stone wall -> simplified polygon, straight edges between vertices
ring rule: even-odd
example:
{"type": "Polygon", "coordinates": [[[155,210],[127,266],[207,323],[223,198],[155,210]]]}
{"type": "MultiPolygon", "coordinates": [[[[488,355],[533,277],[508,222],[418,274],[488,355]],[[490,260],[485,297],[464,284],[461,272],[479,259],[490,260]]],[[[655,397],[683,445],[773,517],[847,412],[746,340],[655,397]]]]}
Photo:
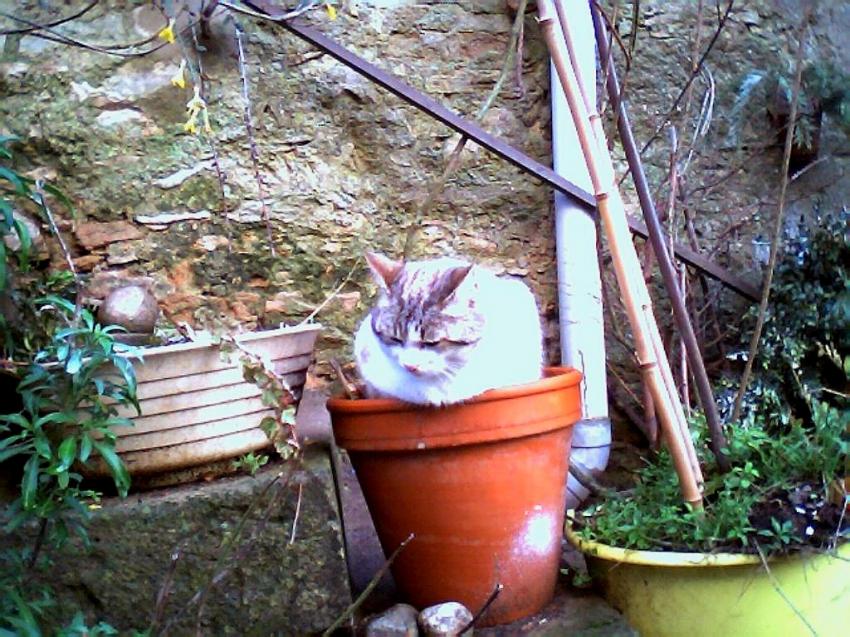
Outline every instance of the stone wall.
{"type": "MultiPolygon", "coordinates": [[[[100,298],[116,281],[148,277],[168,315],[198,325],[236,321],[247,326],[302,320],[350,275],[349,281],[318,317],[328,327],[320,350],[344,348],[373,291],[361,258],[367,248],[399,255],[410,223],[455,141],[451,131],[274,25],[238,17],[245,30],[247,65],[258,163],[271,221],[271,243],[267,235],[243,117],[243,104],[231,20],[215,21],[202,58],[213,135],[208,139],[183,132],[184,106],[192,91],[171,86],[182,55],[178,42],[141,58],[119,58],[28,37],[20,41],[20,53],[0,66],[3,132],[16,133],[33,174],[50,177],[77,205],[76,222],[58,206],[54,207],[93,297],[100,298]],[[216,171],[216,159],[224,178],[224,201],[216,171]]],[[[311,18],[319,29],[460,113],[472,118],[500,72],[512,19],[502,0],[448,3],[431,2],[381,9],[354,2],[333,22],[320,10],[311,18]]],[[[485,151],[473,148],[426,218],[416,254],[461,253],[528,280],[537,292],[555,349],[555,276],[549,190],[485,151]]],[[[486,128],[548,164],[549,158],[548,69],[532,18],[528,18],[520,81],[511,77],[485,120],[486,128]]],[[[68,27],[77,38],[90,42],[127,42],[153,35],[165,22],[145,3],[112,3],[88,13],[68,27]]],[[[61,255],[51,241],[51,264],[61,268],[61,255]]]]}
{"type": "MultiPolygon", "coordinates": [[[[373,291],[361,255],[368,248],[398,255],[430,183],[438,176],[457,137],[446,128],[276,26],[239,15],[243,27],[258,167],[271,220],[269,241],[243,117],[243,101],[231,19],[214,20],[201,57],[212,129],[209,139],[183,131],[191,88],[176,88],[170,81],[184,56],[194,57],[192,40],[163,47],[144,57],[118,57],[26,36],[0,62],[0,132],[19,135],[23,170],[52,179],[76,203],[76,220],[58,204],[53,207],[92,297],[100,299],[115,282],[141,277],[151,281],[163,308],[174,318],[202,326],[225,322],[250,326],[300,321],[345,282],[317,317],[327,328],[319,345],[320,359],[346,352],[356,322],[367,309],[373,291]]],[[[801,3],[790,0],[761,0],[736,8],[705,66],[710,73],[696,80],[689,114],[674,113],[679,140],[690,144],[698,111],[711,92],[710,127],[698,139],[685,181],[686,206],[695,220],[697,240],[705,254],[756,282],[761,274],[752,259],[752,237],[767,234],[776,205],[779,152],[759,110],[747,118],[743,145],[725,145],[734,94],[747,72],[781,64],[790,56],[801,3]]],[[[319,9],[310,18],[317,28],[461,114],[472,118],[499,74],[513,18],[504,0],[346,3],[334,21],[319,9]]],[[[470,150],[424,222],[416,255],[459,253],[527,280],[539,298],[551,358],[558,352],[551,192],[484,150],[470,150]]],[[[628,79],[630,111],[637,138],[643,142],[656,130],[688,76],[696,2],[643,2],[637,22],[629,14],[631,3],[621,3],[617,26],[626,45],[638,25],[628,79]]],[[[520,75],[510,77],[483,125],[545,164],[550,161],[548,64],[532,11],[526,19],[520,75]]],[[[61,29],[77,39],[102,45],[135,41],[154,35],[164,24],[162,16],[142,2],[105,2],[61,29]]],[[[831,156],[791,185],[792,214],[807,211],[818,201],[834,206],[847,201],[845,138],[828,126],[824,153],[831,156]]],[[[846,69],[848,54],[838,35],[850,16],[844,5],[821,3],[806,58],[833,59],[846,69]]],[[[653,186],[666,180],[670,146],[666,129],[644,155],[653,186]]],[[[46,19],[37,2],[2,2],[6,10],[46,19]]],[[[702,47],[711,39],[718,18],[708,9],[703,22],[702,47]]],[[[45,230],[51,266],[64,267],[59,250],[45,230]]],[[[719,302],[740,316],[740,298],[728,293],[719,302]]],[[[616,141],[612,148],[621,173],[625,167],[616,141]]],[[[626,180],[626,205],[638,211],[626,180]]],[[[665,188],[657,188],[658,202],[666,202],[665,188]]]]}

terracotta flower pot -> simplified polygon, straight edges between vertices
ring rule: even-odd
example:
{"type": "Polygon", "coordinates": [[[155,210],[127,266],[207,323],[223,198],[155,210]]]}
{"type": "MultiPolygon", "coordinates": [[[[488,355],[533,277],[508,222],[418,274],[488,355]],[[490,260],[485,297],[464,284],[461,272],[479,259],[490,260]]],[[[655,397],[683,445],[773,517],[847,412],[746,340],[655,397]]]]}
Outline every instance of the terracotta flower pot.
{"type": "Polygon", "coordinates": [[[476,613],[499,583],[505,587],[481,620],[481,626],[509,622],[539,611],[552,597],[558,573],[572,425],[580,418],[580,372],[564,368],[549,368],[543,381],[490,391],[466,403],[445,408],[423,408],[392,400],[363,400],[331,399],[328,404],[337,443],[349,452],[385,553],[390,554],[413,532],[414,538],[401,552],[391,568],[401,593],[418,608],[445,601],[460,601],[476,613]]]}

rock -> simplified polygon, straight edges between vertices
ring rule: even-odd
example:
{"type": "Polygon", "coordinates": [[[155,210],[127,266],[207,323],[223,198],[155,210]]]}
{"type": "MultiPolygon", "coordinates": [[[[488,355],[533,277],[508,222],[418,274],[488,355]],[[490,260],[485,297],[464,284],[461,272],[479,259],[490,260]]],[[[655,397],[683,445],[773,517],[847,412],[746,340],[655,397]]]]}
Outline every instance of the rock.
{"type": "MultiPolygon", "coordinates": [[[[88,526],[91,545],[87,549],[75,535],[60,549],[49,546],[44,549],[62,567],[27,573],[35,586],[49,579],[55,601],[41,623],[46,634],[54,634],[78,611],[107,622],[125,636],[150,625],[152,608],[158,594],[168,593],[163,605],[163,623],[172,622],[168,635],[236,636],[253,634],[292,637],[321,634],[351,603],[331,464],[326,449],[315,446],[306,451],[295,481],[287,487],[276,476],[289,468],[280,463],[270,463],[255,476],[239,476],[138,493],[123,500],[104,497],[88,526]],[[208,595],[200,618],[191,598],[208,585],[208,595]],[[220,577],[219,585],[210,585],[214,577],[220,577]],[[180,558],[171,563],[176,551],[180,558]]],[[[0,572],[7,573],[11,546],[31,546],[34,529],[22,526],[13,533],[0,533],[0,572]]]]}
{"type": "Polygon", "coordinates": [[[131,122],[135,122],[146,119],[142,113],[134,109],[121,109],[117,110],[107,110],[102,112],[96,119],[97,124],[106,128],[119,126],[131,122]]]}
{"type": "Polygon", "coordinates": [[[189,178],[202,171],[213,167],[212,161],[203,161],[197,163],[193,166],[181,169],[173,173],[157,179],[154,182],[155,185],[163,189],[171,189],[181,185],[189,178]]]}
{"type": "MultiPolygon", "coordinates": [[[[472,621],[474,615],[464,606],[457,602],[447,602],[424,609],[419,615],[419,623],[425,637],[458,637],[462,629],[472,621]]],[[[472,636],[472,628],[463,633],[464,637],[472,636]]]]}
{"type": "Polygon", "coordinates": [[[76,230],[76,237],[86,250],[90,251],[116,241],[139,239],[143,236],[139,229],[129,222],[123,221],[115,221],[113,222],[89,222],[80,224],[76,230]]]}
{"type": "Polygon", "coordinates": [[[175,322],[182,322],[193,324],[195,311],[201,306],[202,300],[198,295],[190,293],[180,292],[175,292],[164,297],[161,304],[163,312],[170,321],[175,322]]]}
{"type": "Polygon", "coordinates": [[[112,290],[103,301],[98,313],[98,320],[105,325],[113,324],[123,326],[131,333],[152,333],[159,314],[159,309],[156,299],[148,289],[142,286],[133,285],[118,287],[112,290]]]}
{"type": "Polygon", "coordinates": [[[148,224],[158,226],[185,221],[196,220],[205,220],[211,218],[211,213],[205,210],[194,212],[184,212],[164,213],[153,215],[136,215],[135,220],[140,223],[148,225],[148,224]]]}
{"type": "MultiPolygon", "coordinates": [[[[30,243],[30,258],[45,250],[45,243],[38,222],[29,215],[13,210],[12,214],[14,219],[20,223],[25,229],[29,237],[30,243]]],[[[2,237],[7,249],[16,252],[20,250],[21,246],[20,238],[17,231],[12,230],[2,237]]]]}
{"type": "Polygon", "coordinates": [[[110,244],[107,249],[107,261],[108,265],[122,265],[140,260],[136,251],[141,247],[141,241],[123,241],[110,244]]]}
{"type": "Polygon", "coordinates": [[[199,238],[192,246],[196,249],[208,252],[212,252],[221,247],[226,247],[230,242],[227,237],[219,235],[206,235],[199,238]]]}
{"type": "Polygon", "coordinates": [[[91,254],[78,257],[73,259],[74,265],[78,271],[87,272],[91,271],[93,269],[103,261],[103,255],[99,254],[91,254]]]}
{"type": "Polygon", "coordinates": [[[370,620],[366,629],[366,637],[417,637],[419,633],[417,622],[418,611],[414,607],[407,604],[397,604],[370,620]]]}

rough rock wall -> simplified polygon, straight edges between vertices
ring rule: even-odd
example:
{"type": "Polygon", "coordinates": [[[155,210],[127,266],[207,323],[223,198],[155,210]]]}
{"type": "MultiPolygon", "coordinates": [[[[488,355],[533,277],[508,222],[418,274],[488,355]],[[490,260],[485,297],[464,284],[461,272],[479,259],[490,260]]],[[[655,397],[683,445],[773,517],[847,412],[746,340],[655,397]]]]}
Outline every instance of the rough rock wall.
{"type": "MultiPolygon", "coordinates": [[[[203,325],[219,321],[270,325],[304,318],[350,275],[350,279],[317,316],[328,328],[319,346],[323,358],[344,351],[357,320],[366,311],[373,288],[360,258],[366,248],[397,254],[429,184],[440,173],[455,139],[449,130],[279,28],[242,16],[258,163],[271,218],[271,243],[264,223],[246,130],[232,23],[217,20],[202,55],[213,141],[183,132],[190,90],[170,85],[184,52],[178,42],[143,57],[121,58],[25,36],[0,64],[0,132],[18,134],[32,174],[51,177],[78,205],[76,222],[57,206],[61,226],[96,299],[117,282],[131,277],[149,277],[164,308],[175,318],[203,325]],[[224,200],[213,153],[224,176],[224,200]]],[[[725,144],[734,95],[746,73],[788,62],[801,7],[799,0],[760,0],[736,6],[715,47],[694,87],[689,115],[674,114],[680,142],[690,142],[699,108],[713,98],[708,134],[699,137],[685,177],[684,203],[695,221],[697,239],[704,253],[757,282],[752,239],[767,233],[776,204],[780,152],[760,110],[747,116],[738,147],[725,144]]],[[[460,113],[472,117],[499,73],[512,19],[504,0],[432,2],[349,2],[334,22],[319,10],[312,18],[317,28],[460,113]]],[[[551,200],[548,189],[484,151],[467,151],[465,162],[426,219],[416,254],[461,253],[527,280],[537,294],[546,323],[550,356],[557,351],[551,200]]],[[[618,31],[628,45],[636,23],[635,48],[628,79],[630,109],[637,138],[643,142],[656,130],[688,76],[697,2],[641,2],[639,20],[630,19],[631,3],[619,3],[618,31]]],[[[485,121],[485,128],[545,162],[549,162],[548,66],[535,22],[527,17],[520,82],[512,76],[485,121]]],[[[156,34],[165,21],[145,3],[110,2],[61,28],[78,39],[99,44],[129,42],[156,34]]],[[[823,153],[831,156],[791,184],[791,217],[812,209],[815,201],[831,207],[848,200],[846,138],[827,126],[823,153]]],[[[840,36],[850,19],[846,3],[820,2],[806,59],[832,59],[846,69],[849,55],[840,36]]],[[[644,155],[653,187],[667,179],[670,146],[665,129],[644,155]]],[[[717,15],[706,3],[702,40],[703,50],[716,28],[717,15]]],[[[1,1],[6,10],[37,16],[39,3],[1,1]]],[[[740,312],[739,299],[728,292],[719,302],[740,312]]],[[[48,242],[54,266],[64,267],[55,243],[48,242]]],[[[620,173],[624,168],[618,144],[614,144],[620,173]]],[[[626,180],[626,200],[638,211],[626,180]]],[[[658,202],[666,202],[667,192],[658,187],[658,202]]]]}
{"type": "MultiPolygon", "coordinates": [[[[213,132],[209,141],[183,132],[184,107],[192,92],[170,84],[182,57],[179,42],[142,58],[119,58],[25,36],[18,55],[0,66],[3,129],[18,135],[35,172],[51,177],[76,202],[79,217],[75,223],[57,207],[78,268],[89,277],[91,294],[98,299],[118,280],[148,276],[164,309],[175,318],[202,325],[219,320],[265,325],[302,320],[351,274],[348,284],[318,315],[327,328],[320,350],[345,347],[357,319],[365,312],[372,290],[361,256],[366,248],[400,255],[406,229],[455,141],[451,131],[279,28],[242,16],[258,162],[271,219],[272,257],[243,119],[243,103],[231,21],[215,21],[202,60],[213,132]],[[224,201],[216,172],[213,152],[224,176],[224,201]]],[[[312,18],[319,29],[460,113],[472,117],[498,76],[513,19],[501,0],[426,3],[382,9],[355,2],[333,22],[320,11],[312,18]]],[[[526,279],[536,291],[553,340],[556,310],[549,190],[481,149],[467,151],[465,162],[424,221],[417,254],[460,253],[526,279]]],[[[547,163],[549,159],[548,71],[543,50],[529,16],[520,84],[511,78],[485,121],[486,128],[547,163]]],[[[152,35],[165,23],[146,3],[112,3],[88,13],[67,28],[86,42],[128,42],[152,35]]],[[[58,268],[62,259],[54,246],[51,257],[58,268]]]]}

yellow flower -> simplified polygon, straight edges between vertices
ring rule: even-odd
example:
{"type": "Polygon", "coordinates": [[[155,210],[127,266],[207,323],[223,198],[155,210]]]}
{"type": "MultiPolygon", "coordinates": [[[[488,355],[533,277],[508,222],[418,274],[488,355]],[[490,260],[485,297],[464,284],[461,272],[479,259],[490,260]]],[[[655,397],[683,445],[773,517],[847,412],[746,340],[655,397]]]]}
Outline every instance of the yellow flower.
{"type": "Polygon", "coordinates": [[[175,22],[174,18],[171,18],[166,26],[158,33],[158,37],[159,37],[169,43],[175,43],[175,35],[174,30],[175,22]]]}
{"type": "Polygon", "coordinates": [[[187,102],[186,107],[189,114],[196,117],[198,113],[207,108],[207,106],[200,94],[200,87],[195,84],[193,98],[187,102]]]}
{"type": "Polygon", "coordinates": [[[186,87],[185,73],[186,67],[186,63],[185,59],[182,59],[179,68],[171,78],[171,84],[176,87],[181,88],[181,89],[186,87]]]}
{"type": "Polygon", "coordinates": [[[212,134],[207,104],[200,95],[200,87],[196,85],[194,87],[194,95],[187,103],[188,120],[183,124],[184,131],[193,135],[198,132],[199,118],[203,120],[203,131],[208,134],[212,134]]]}
{"type": "Polygon", "coordinates": [[[94,510],[101,509],[102,507],[102,505],[95,503],[91,503],[87,505],[89,510],[94,510]]]}
{"type": "Polygon", "coordinates": [[[197,124],[196,115],[192,115],[183,125],[184,131],[190,134],[195,134],[197,131],[197,124]]]}
{"type": "Polygon", "coordinates": [[[328,16],[331,20],[335,20],[337,17],[337,11],[335,6],[326,1],[325,6],[328,16]]]}

